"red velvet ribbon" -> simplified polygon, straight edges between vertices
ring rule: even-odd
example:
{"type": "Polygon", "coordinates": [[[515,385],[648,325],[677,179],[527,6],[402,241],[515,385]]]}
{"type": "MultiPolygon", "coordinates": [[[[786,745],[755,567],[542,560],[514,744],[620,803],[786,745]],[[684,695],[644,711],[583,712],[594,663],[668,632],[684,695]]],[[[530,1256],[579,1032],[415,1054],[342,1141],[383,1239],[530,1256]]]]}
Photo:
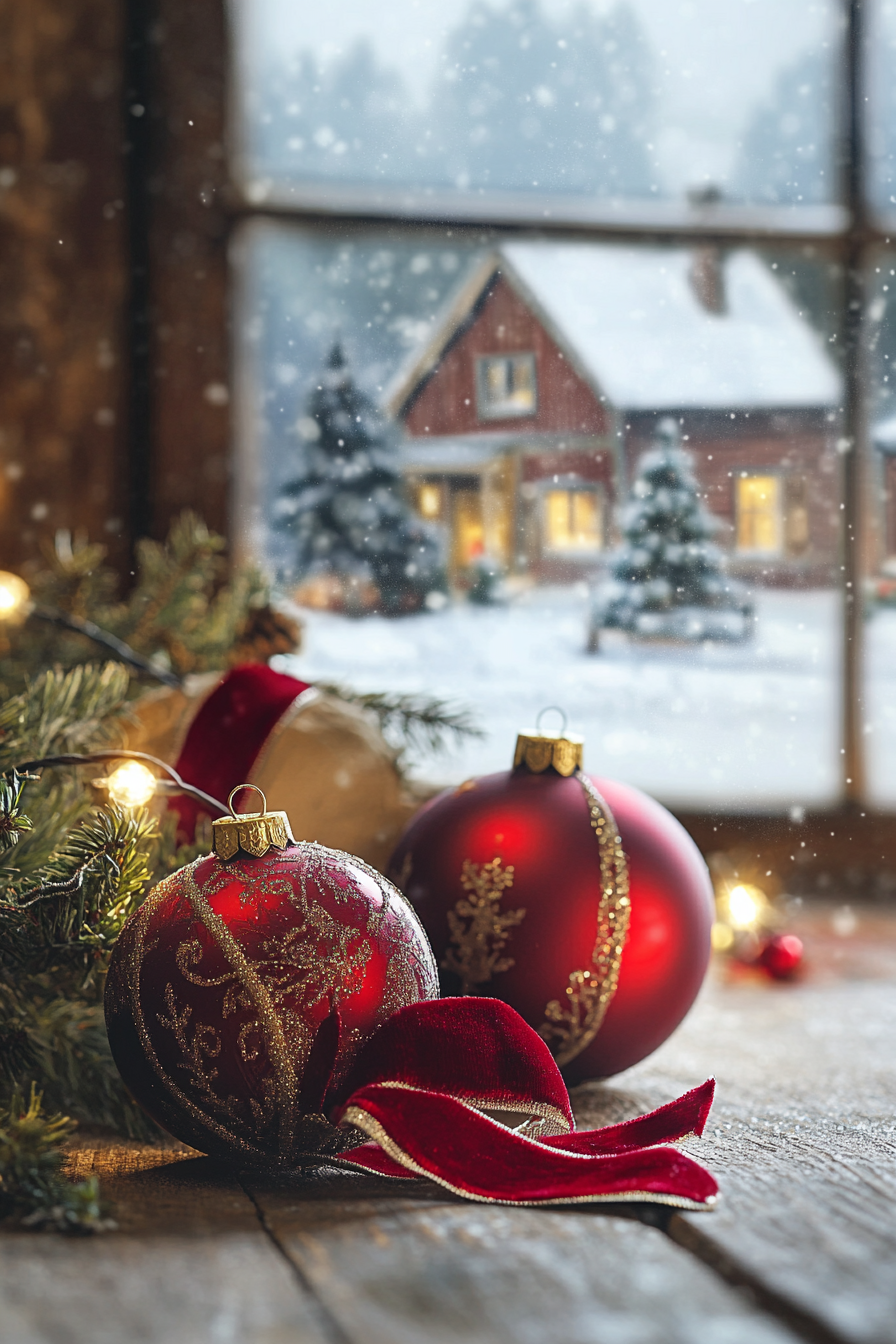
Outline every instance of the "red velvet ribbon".
{"type": "MultiPolygon", "coordinates": [[[[219,800],[226,802],[231,790],[250,779],[253,766],[267,739],[282,717],[309,684],[258,663],[239,666],[228,672],[200,706],[189,728],[176,765],[181,777],[219,800]]],[[[202,803],[185,794],[172,799],[168,806],[179,814],[178,835],[181,840],[193,841],[198,815],[209,811],[202,803]]]]}
{"type": "Polygon", "coordinates": [[[484,1202],[526,1205],[643,1201],[690,1209],[712,1208],[719,1190],[714,1179],[704,1168],[669,1143],[703,1133],[715,1091],[712,1079],[652,1113],[624,1123],[576,1133],[568,1092],[546,1044],[512,1008],[494,999],[467,997],[417,1003],[394,1014],[363,1050],[332,1112],[333,1121],[353,1124],[372,1140],[336,1159],[339,1165],[400,1179],[426,1177],[465,1198],[484,1202]]]}

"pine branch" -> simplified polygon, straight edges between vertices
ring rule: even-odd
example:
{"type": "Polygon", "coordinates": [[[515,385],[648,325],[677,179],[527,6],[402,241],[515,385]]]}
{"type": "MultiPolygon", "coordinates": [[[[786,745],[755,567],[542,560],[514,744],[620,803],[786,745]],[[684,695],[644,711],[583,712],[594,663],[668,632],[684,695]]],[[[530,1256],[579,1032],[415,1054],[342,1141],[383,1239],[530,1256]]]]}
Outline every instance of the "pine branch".
{"type": "Polygon", "coordinates": [[[439,752],[461,741],[486,736],[467,708],[454,706],[442,699],[420,694],[360,693],[339,684],[318,684],[319,689],[370,711],[376,715],[381,731],[394,746],[402,752],[413,750],[439,752]]]}
{"type": "Polygon", "coordinates": [[[96,986],[89,1000],[59,995],[52,972],[46,976],[0,979],[0,1097],[7,1097],[36,1079],[49,1108],[64,1112],[81,1122],[105,1127],[120,1134],[150,1142],[159,1142],[159,1130],[127,1095],[108,1047],[101,999],[96,986]]]}
{"type": "Polygon", "coordinates": [[[83,666],[66,673],[58,669],[47,672],[26,686],[23,692],[8,699],[0,708],[0,771],[5,772],[21,760],[99,747],[112,740],[126,703],[129,681],[127,670],[119,663],[109,662],[102,666],[83,666]]]}
{"type": "Polygon", "coordinates": [[[17,844],[24,833],[33,829],[33,822],[22,812],[21,805],[22,794],[27,781],[33,780],[34,776],[21,777],[14,771],[7,777],[0,777],[0,851],[10,849],[17,844]]]}
{"type": "MultiPolygon", "coordinates": [[[[155,1129],[127,1097],[109,1053],[102,1015],[102,988],[109,954],[123,922],[138,905],[158,865],[159,826],[147,814],[95,808],[76,770],[47,770],[41,779],[0,776],[0,900],[0,1096],[8,1099],[34,1079],[54,1110],[147,1138],[155,1129]]],[[[0,769],[33,754],[65,754],[67,750],[101,747],[114,735],[129,683],[125,670],[115,664],[103,668],[79,667],[67,673],[49,672],[0,709],[0,769]]]]}
{"type": "MultiPolygon", "coordinates": [[[[145,539],[138,543],[136,583],[126,600],[116,600],[117,575],[105,565],[105,549],[63,532],[57,534],[55,547],[46,553],[47,567],[32,578],[32,587],[37,603],[88,621],[128,643],[138,654],[169,666],[178,675],[224,668],[261,611],[269,610],[269,586],[259,570],[251,567],[228,577],[224,539],[209,530],[198,516],[187,512],[175,520],[164,544],[145,539]]],[[[53,663],[64,668],[96,661],[97,646],[80,635],[32,620],[13,630],[0,628],[3,690],[14,695],[29,678],[53,663]]],[[[298,640],[297,636],[272,652],[294,652],[298,640]]]]}
{"type": "Polygon", "coordinates": [[[13,1093],[7,1106],[0,1111],[0,1217],[18,1217],[25,1226],[79,1234],[111,1230],[115,1225],[106,1215],[99,1198],[96,1177],[74,1184],[65,1180],[62,1171],[65,1159],[64,1145],[72,1136],[75,1126],[69,1118],[59,1114],[44,1114],[41,1093],[32,1085],[27,1106],[19,1092],[13,1093]]]}
{"type": "Polygon", "coordinates": [[[157,832],[156,822],[143,810],[131,813],[111,807],[95,811],[74,828],[42,869],[38,885],[22,890],[11,884],[0,903],[0,968],[33,976],[52,971],[58,985],[75,976],[82,993],[96,967],[98,955],[111,948],[126,918],[138,905],[151,876],[148,860],[157,832]]]}

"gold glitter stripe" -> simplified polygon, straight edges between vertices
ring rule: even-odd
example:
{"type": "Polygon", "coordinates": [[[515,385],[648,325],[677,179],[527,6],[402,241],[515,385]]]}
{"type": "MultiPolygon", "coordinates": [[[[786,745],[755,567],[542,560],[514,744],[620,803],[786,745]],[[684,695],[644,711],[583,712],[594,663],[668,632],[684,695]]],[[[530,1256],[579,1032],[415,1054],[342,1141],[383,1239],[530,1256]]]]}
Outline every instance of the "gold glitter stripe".
{"type": "Polygon", "coordinates": [[[145,1021],[140,993],[140,975],[143,961],[145,925],[158,904],[170,894],[168,886],[172,879],[166,879],[151,892],[140,908],[135,923],[135,941],[133,950],[127,958],[126,978],[131,997],[132,1013],[145,1054],[160,1081],[179,1104],[183,1106],[192,1117],[226,1143],[258,1157],[264,1157],[262,1150],[235,1134],[201,1109],[177,1085],[161,1065],[151,1040],[145,1021]]]}
{"type": "Polygon", "coordinates": [[[254,1003],[266,1042],[268,1056],[274,1067],[277,1083],[277,1098],[279,1118],[279,1148],[281,1159],[290,1158],[293,1145],[298,1081],[282,1026],[273,1002],[261,978],[249,961],[240,945],[219,915],[213,910],[193,877],[192,868],[186,868],[184,875],[187,896],[194,914],[208,930],[254,1003]]]}
{"type": "Polygon", "coordinates": [[[546,1005],[544,1023],[538,1032],[548,1044],[559,1066],[567,1064],[591,1043],[599,1030],[617,988],[622,954],[630,923],[630,907],[628,866],[615,820],[606,802],[585,773],[577,769],[576,776],[584,792],[591,826],[597,836],[600,865],[601,896],[598,908],[597,931],[590,969],[571,971],[565,993],[565,1001],[553,1000],[546,1005]]]}
{"type": "MultiPolygon", "coordinates": [[[[694,1211],[703,1211],[715,1208],[718,1196],[710,1196],[703,1202],[647,1191],[629,1191],[607,1194],[572,1196],[535,1200],[510,1200],[473,1193],[420,1166],[393,1140],[381,1123],[360,1107],[347,1107],[342,1123],[351,1123],[374,1141],[394,1160],[406,1169],[439,1185],[465,1199],[477,1202],[523,1207],[588,1203],[648,1202],[694,1211]]],[[[352,1166],[369,1174],[377,1174],[346,1158],[335,1159],[340,1166],[352,1166]]],[[[565,1154],[566,1157],[586,1157],[578,1154],[565,1154]]]]}

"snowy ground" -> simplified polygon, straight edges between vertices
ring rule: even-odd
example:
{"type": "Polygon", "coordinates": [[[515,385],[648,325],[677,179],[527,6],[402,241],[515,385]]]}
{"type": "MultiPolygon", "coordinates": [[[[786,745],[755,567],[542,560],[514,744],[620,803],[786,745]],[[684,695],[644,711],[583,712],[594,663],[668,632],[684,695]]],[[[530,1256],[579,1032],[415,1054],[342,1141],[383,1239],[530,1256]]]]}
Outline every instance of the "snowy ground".
{"type": "MultiPolygon", "coordinates": [[[[532,726],[541,707],[560,703],[569,715],[570,728],[586,736],[585,768],[635,783],[667,802],[734,809],[825,805],[837,800],[839,773],[839,597],[831,591],[759,594],[756,638],[748,645],[683,647],[632,645],[620,635],[597,656],[584,652],[586,595],[576,589],[541,589],[526,593],[504,607],[452,606],[442,612],[395,620],[376,618],[353,620],[327,613],[303,612],[307,632],[303,653],[278,664],[306,680],[341,681],[360,690],[426,691],[472,707],[488,736],[418,765],[417,773],[432,781],[449,783],[509,766],[517,731],[532,726]]],[[[870,776],[876,801],[896,803],[896,611],[878,613],[870,623],[868,644],[870,776]]]]}

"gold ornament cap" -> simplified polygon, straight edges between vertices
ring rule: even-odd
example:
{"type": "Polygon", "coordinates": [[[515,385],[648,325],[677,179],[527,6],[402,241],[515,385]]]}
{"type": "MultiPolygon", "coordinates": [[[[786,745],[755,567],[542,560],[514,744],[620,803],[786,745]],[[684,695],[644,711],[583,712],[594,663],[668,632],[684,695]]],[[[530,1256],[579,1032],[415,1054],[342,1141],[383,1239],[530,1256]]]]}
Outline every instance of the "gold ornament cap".
{"type": "Polygon", "coordinates": [[[286,811],[268,811],[265,795],[256,785],[242,784],[232,790],[227,801],[232,815],[214,820],[212,824],[214,854],[225,862],[240,853],[253,857],[261,857],[272,848],[282,849],[295,841],[286,811]],[[260,795],[262,802],[262,811],[255,813],[236,814],[233,809],[233,800],[235,795],[248,787],[260,795]]]}
{"type": "Polygon", "coordinates": [[[519,734],[517,738],[513,764],[515,769],[520,767],[537,774],[552,768],[563,777],[569,777],[583,765],[583,737],[566,732],[567,718],[565,712],[557,706],[551,706],[542,710],[538,716],[535,729],[519,734]],[[559,734],[542,733],[540,729],[541,719],[550,709],[561,714],[563,722],[559,734]]]}

